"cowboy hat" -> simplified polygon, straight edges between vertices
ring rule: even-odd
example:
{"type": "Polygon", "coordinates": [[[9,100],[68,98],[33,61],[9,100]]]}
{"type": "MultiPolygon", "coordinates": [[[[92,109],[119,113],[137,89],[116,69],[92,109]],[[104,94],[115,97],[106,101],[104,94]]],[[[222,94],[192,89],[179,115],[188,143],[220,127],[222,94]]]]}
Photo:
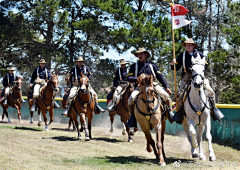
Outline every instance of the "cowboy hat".
{"type": "Polygon", "coordinates": [[[40,62],[37,63],[41,64],[45,64],[46,63],[45,59],[41,59],[40,62]]]}
{"type": "Polygon", "coordinates": [[[192,38],[188,38],[185,42],[182,43],[182,47],[183,45],[185,48],[186,44],[193,44],[193,45],[197,50],[198,46],[195,42],[194,42],[192,38]]]}
{"type": "Polygon", "coordinates": [[[135,51],[134,54],[137,58],[138,56],[138,54],[141,53],[145,52],[147,55],[146,59],[147,58],[151,57],[150,56],[150,53],[147,51],[146,51],[144,47],[140,48],[139,47],[138,51],[135,51]]]}
{"type": "Polygon", "coordinates": [[[10,67],[9,71],[14,71],[16,70],[12,67],[10,67]]]}
{"type": "Polygon", "coordinates": [[[121,59],[120,61],[120,65],[127,64],[129,63],[124,60],[126,59],[121,59]]]}
{"type": "Polygon", "coordinates": [[[82,62],[80,61],[84,62],[85,62],[85,61],[82,56],[80,56],[76,59],[78,60],[75,60],[76,64],[78,62],[82,62]]]}

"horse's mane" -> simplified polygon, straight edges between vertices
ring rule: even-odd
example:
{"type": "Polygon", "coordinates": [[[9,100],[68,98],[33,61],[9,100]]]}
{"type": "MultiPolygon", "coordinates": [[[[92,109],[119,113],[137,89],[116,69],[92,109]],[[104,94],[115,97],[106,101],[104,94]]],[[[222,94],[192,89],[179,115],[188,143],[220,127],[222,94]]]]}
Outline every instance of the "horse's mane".
{"type": "Polygon", "coordinates": [[[146,74],[141,74],[137,79],[138,82],[138,86],[146,85],[150,85],[153,84],[153,79],[152,75],[146,74]]]}

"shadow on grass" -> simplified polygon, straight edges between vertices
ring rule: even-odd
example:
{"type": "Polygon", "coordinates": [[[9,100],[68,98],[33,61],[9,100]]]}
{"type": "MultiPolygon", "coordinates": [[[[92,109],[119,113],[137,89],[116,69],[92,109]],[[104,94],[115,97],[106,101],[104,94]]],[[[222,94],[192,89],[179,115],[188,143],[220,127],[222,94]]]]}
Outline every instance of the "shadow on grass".
{"type": "Polygon", "coordinates": [[[63,136],[59,136],[57,137],[53,137],[47,138],[43,137],[42,139],[53,139],[59,141],[75,141],[80,140],[75,137],[69,137],[63,136]]]}
{"type": "Polygon", "coordinates": [[[106,137],[97,137],[95,138],[92,139],[94,140],[102,141],[114,143],[120,142],[124,142],[122,140],[112,139],[110,139],[106,137]]]}
{"type": "MultiPolygon", "coordinates": [[[[51,128],[51,130],[63,131],[72,132],[74,131],[72,129],[64,128],[51,128]]],[[[74,132],[77,132],[75,129],[74,132]]]]}
{"type": "MultiPolygon", "coordinates": [[[[151,159],[143,157],[133,156],[125,156],[127,157],[121,156],[115,157],[106,156],[106,157],[102,158],[104,157],[100,157],[97,159],[107,159],[108,161],[108,162],[120,164],[126,164],[137,163],[152,164],[156,164],[158,163],[156,159],[151,159]]],[[[166,158],[166,160],[165,160],[167,165],[170,164],[171,164],[177,161],[177,162],[181,161],[182,162],[190,162],[191,160],[191,163],[197,162],[191,159],[185,159],[177,158],[169,157],[171,158],[166,158]]]]}
{"type": "Polygon", "coordinates": [[[222,146],[227,147],[225,146],[230,147],[239,151],[240,151],[240,145],[238,144],[232,144],[225,142],[227,143],[225,143],[221,141],[215,141],[211,143],[215,143],[222,146]]]}
{"type": "Polygon", "coordinates": [[[25,130],[36,131],[44,131],[42,129],[38,128],[24,127],[20,127],[17,126],[13,128],[16,129],[25,130]]]}

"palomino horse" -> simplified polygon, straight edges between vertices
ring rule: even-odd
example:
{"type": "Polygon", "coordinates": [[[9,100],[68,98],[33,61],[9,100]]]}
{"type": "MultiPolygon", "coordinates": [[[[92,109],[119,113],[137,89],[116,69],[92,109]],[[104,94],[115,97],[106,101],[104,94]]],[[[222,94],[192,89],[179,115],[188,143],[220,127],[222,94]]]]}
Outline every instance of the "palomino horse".
{"type": "Polygon", "coordinates": [[[81,73],[80,84],[79,82],[80,87],[79,88],[76,96],[69,109],[70,113],[69,115],[70,117],[74,122],[78,132],[78,138],[81,139],[82,139],[79,128],[78,124],[77,115],[81,116],[80,117],[80,123],[82,124],[85,131],[85,140],[87,141],[92,140],[91,129],[91,124],[93,116],[93,112],[95,107],[95,102],[89,89],[89,78],[81,73]],[[86,121],[86,120],[86,116],[88,119],[88,125],[86,121]]]}
{"type": "MultiPolygon", "coordinates": [[[[45,130],[48,131],[49,131],[48,126],[49,125],[51,124],[53,120],[53,116],[54,112],[53,110],[54,106],[54,102],[55,94],[56,93],[59,91],[58,84],[59,83],[58,79],[58,75],[51,75],[51,79],[47,81],[47,85],[44,87],[42,89],[36,101],[37,104],[36,105],[38,109],[39,121],[38,125],[41,126],[41,114],[40,116],[41,110],[44,119],[45,125],[45,130]],[[46,114],[47,111],[49,111],[50,121],[51,122],[47,123],[47,119],[46,114]]],[[[29,109],[30,110],[33,104],[32,101],[28,97],[29,109]]],[[[30,111],[31,119],[30,123],[33,123],[33,113],[34,112],[30,111]]]]}
{"type": "Polygon", "coordinates": [[[183,123],[183,127],[186,133],[191,146],[192,157],[195,158],[199,157],[200,160],[205,160],[206,158],[203,152],[201,143],[202,139],[202,135],[204,131],[204,127],[206,130],[206,137],[208,141],[209,153],[209,160],[212,161],[216,160],[216,158],[211,144],[212,138],[210,131],[211,130],[210,109],[210,104],[207,95],[206,91],[204,89],[204,75],[205,63],[205,59],[203,58],[204,61],[201,62],[192,66],[192,77],[191,86],[186,97],[185,96],[184,109],[186,114],[184,117],[183,123]],[[198,125],[197,132],[197,135],[196,132],[194,126],[198,125]],[[199,147],[199,156],[197,152],[197,151],[196,147],[199,147]],[[197,138],[196,140],[196,134],[197,138]]]}
{"type": "Polygon", "coordinates": [[[147,75],[143,73],[138,77],[138,81],[140,90],[140,92],[135,101],[134,112],[137,121],[140,125],[142,130],[144,133],[147,140],[147,151],[150,152],[153,150],[159,165],[163,166],[167,165],[166,164],[164,160],[165,156],[163,145],[165,128],[165,123],[166,119],[162,120],[163,107],[162,107],[161,103],[161,99],[157,93],[154,89],[153,82],[153,76],[147,75]],[[150,131],[153,127],[154,128],[156,133],[156,144],[155,146],[155,142],[152,138],[150,131]]]}
{"type": "MultiPolygon", "coordinates": [[[[123,123],[123,129],[122,133],[124,136],[126,131],[127,131],[128,137],[128,142],[133,142],[132,138],[131,137],[134,133],[129,130],[131,129],[127,126],[126,128],[126,124],[129,118],[128,102],[127,102],[133,90],[133,85],[130,83],[128,83],[125,87],[123,91],[123,93],[120,99],[118,104],[116,106],[116,111],[111,112],[110,110],[109,113],[111,123],[111,127],[110,132],[113,132],[113,125],[114,117],[117,113],[121,118],[121,122],[123,123]]],[[[137,128],[134,128],[134,132],[138,131],[137,130],[137,128]]]]}
{"type": "Polygon", "coordinates": [[[10,106],[14,108],[16,108],[18,116],[19,122],[22,123],[21,118],[21,114],[22,98],[21,90],[22,88],[22,82],[23,78],[22,76],[18,76],[17,79],[17,81],[15,81],[15,85],[13,85],[12,89],[12,93],[9,94],[7,98],[7,105],[3,105],[3,101],[1,101],[1,104],[3,108],[3,111],[2,120],[4,119],[4,115],[5,113],[8,119],[8,122],[12,122],[11,121],[8,116],[7,108],[10,106]]]}

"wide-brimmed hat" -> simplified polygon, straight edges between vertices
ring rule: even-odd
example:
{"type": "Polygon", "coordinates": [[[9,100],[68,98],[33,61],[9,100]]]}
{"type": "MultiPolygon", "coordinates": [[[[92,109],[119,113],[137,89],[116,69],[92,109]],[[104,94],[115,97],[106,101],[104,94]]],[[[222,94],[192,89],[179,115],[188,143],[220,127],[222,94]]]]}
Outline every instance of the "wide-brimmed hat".
{"type": "Polygon", "coordinates": [[[126,59],[121,59],[119,64],[121,65],[126,64],[127,64],[129,63],[124,60],[126,59]]]}
{"type": "Polygon", "coordinates": [[[81,61],[85,62],[85,61],[82,56],[80,56],[77,58],[78,59],[74,61],[76,62],[80,62],[81,61]]]}
{"type": "Polygon", "coordinates": [[[146,51],[144,47],[142,47],[137,50],[139,51],[135,51],[134,54],[137,58],[138,56],[138,54],[141,53],[145,52],[147,55],[146,59],[147,58],[151,57],[150,56],[150,53],[147,51],[146,51]]]}
{"type": "Polygon", "coordinates": [[[182,47],[183,45],[185,48],[186,44],[193,44],[193,45],[197,50],[198,46],[195,42],[194,42],[192,38],[188,38],[185,42],[182,43],[182,47]]]}
{"type": "Polygon", "coordinates": [[[41,59],[38,63],[41,64],[45,64],[46,63],[45,59],[41,59]]]}
{"type": "Polygon", "coordinates": [[[15,71],[15,70],[12,66],[11,68],[10,66],[9,71],[15,71]]]}

